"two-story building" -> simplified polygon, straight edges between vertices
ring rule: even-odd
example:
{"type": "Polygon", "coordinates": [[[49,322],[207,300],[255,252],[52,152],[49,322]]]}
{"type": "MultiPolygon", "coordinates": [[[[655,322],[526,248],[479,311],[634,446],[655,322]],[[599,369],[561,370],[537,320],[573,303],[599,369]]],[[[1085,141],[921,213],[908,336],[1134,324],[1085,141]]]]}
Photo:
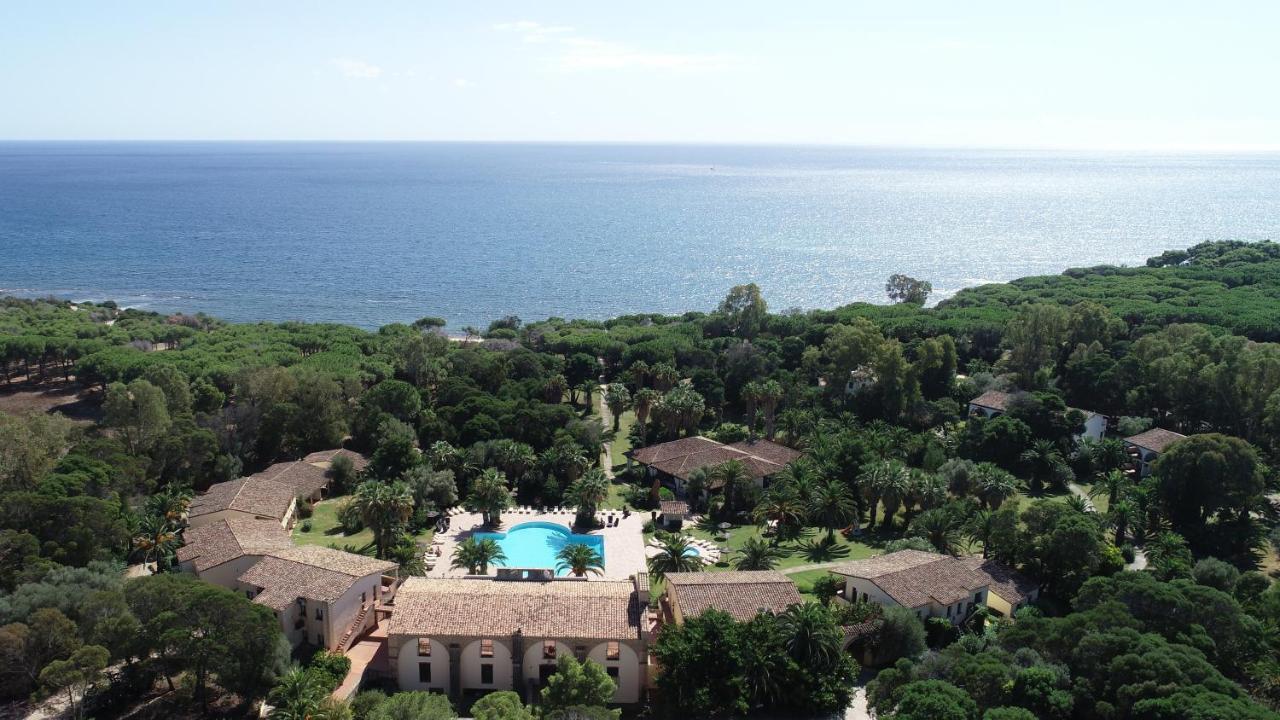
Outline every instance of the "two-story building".
{"type": "MultiPolygon", "coordinates": [[[[991,419],[1007,413],[1010,405],[1017,398],[1018,394],[995,390],[989,390],[968,402],[968,416],[991,419]]],[[[1075,434],[1076,441],[1091,440],[1100,440],[1105,436],[1108,421],[1106,416],[1092,411],[1076,408],[1068,408],[1068,411],[1078,412],[1081,416],[1081,430],[1075,434]]]]}
{"type": "Polygon", "coordinates": [[[388,630],[388,648],[392,673],[403,691],[421,690],[472,697],[499,690],[514,690],[527,701],[536,696],[563,656],[600,663],[618,686],[612,701],[623,705],[640,701],[647,680],[649,628],[645,619],[649,592],[647,576],[642,574],[625,581],[554,578],[551,572],[502,568],[497,577],[437,578],[409,578],[398,591],[388,630]]]}
{"type": "Polygon", "coordinates": [[[665,575],[666,590],[661,600],[662,622],[672,624],[682,624],[686,618],[696,617],[711,608],[726,613],[739,621],[746,622],[762,612],[777,614],[803,601],[793,581],[784,574],[774,571],[734,571],[730,572],[701,572],[669,573],[665,575]]]}
{"type": "Polygon", "coordinates": [[[1187,437],[1179,433],[1161,428],[1153,428],[1142,433],[1124,439],[1124,443],[1134,461],[1134,467],[1140,477],[1147,477],[1151,472],[1154,461],[1172,444],[1187,437]]]}

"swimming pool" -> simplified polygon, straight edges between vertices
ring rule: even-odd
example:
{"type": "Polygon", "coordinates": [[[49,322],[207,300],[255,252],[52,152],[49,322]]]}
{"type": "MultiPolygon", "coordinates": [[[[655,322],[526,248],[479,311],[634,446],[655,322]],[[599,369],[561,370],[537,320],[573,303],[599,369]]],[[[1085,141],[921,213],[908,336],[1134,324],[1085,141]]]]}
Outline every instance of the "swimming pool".
{"type": "MultiPolygon", "coordinates": [[[[558,562],[556,556],[565,545],[574,543],[588,545],[597,551],[603,560],[604,554],[604,538],[600,536],[575,534],[566,526],[548,522],[535,521],[516,525],[504,533],[480,532],[472,536],[478,539],[493,539],[500,545],[507,558],[495,564],[504,567],[535,568],[556,568],[558,562]]],[[[557,575],[568,575],[568,568],[557,570],[557,575]]]]}

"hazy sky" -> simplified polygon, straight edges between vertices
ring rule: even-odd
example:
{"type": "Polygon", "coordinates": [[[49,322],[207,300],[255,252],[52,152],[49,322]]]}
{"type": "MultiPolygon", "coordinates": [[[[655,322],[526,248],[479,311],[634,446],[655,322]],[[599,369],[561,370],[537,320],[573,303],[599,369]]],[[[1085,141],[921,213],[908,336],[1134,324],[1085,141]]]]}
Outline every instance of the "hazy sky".
{"type": "Polygon", "coordinates": [[[923,2],[785,2],[501,2],[328,2],[277,0],[184,2],[60,1],[0,4],[0,139],[299,139],[763,142],[970,146],[1280,148],[1280,2],[1110,0],[1106,2],[923,2]]]}

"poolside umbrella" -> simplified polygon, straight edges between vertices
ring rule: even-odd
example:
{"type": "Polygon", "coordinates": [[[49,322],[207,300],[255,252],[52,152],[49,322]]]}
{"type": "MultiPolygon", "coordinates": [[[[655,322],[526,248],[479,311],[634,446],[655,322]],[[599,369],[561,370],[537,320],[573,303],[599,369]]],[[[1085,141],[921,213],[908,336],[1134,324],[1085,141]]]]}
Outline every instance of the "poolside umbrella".
{"type": "Polygon", "coordinates": [[[727,531],[733,527],[732,523],[723,522],[718,525],[719,529],[723,531],[727,531]]]}

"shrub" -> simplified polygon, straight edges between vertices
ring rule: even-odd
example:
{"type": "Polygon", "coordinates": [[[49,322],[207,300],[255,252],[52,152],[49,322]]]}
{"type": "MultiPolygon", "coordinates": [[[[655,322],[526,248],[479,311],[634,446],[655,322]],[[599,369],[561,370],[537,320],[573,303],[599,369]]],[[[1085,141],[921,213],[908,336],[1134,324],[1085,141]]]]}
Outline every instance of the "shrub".
{"type": "Polygon", "coordinates": [[[305,533],[311,532],[313,528],[312,520],[308,519],[303,521],[300,525],[300,530],[305,533]]]}
{"type": "Polygon", "coordinates": [[[303,519],[310,518],[314,512],[314,506],[308,498],[301,496],[299,496],[296,501],[297,505],[297,511],[298,517],[303,519]]]}
{"type": "Polygon", "coordinates": [[[330,691],[338,687],[351,669],[351,660],[342,654],[325,650],[320,650],[313,655],[308,665],[308,671],[313,673],[325,683],[326,688],[330,691]]]}

